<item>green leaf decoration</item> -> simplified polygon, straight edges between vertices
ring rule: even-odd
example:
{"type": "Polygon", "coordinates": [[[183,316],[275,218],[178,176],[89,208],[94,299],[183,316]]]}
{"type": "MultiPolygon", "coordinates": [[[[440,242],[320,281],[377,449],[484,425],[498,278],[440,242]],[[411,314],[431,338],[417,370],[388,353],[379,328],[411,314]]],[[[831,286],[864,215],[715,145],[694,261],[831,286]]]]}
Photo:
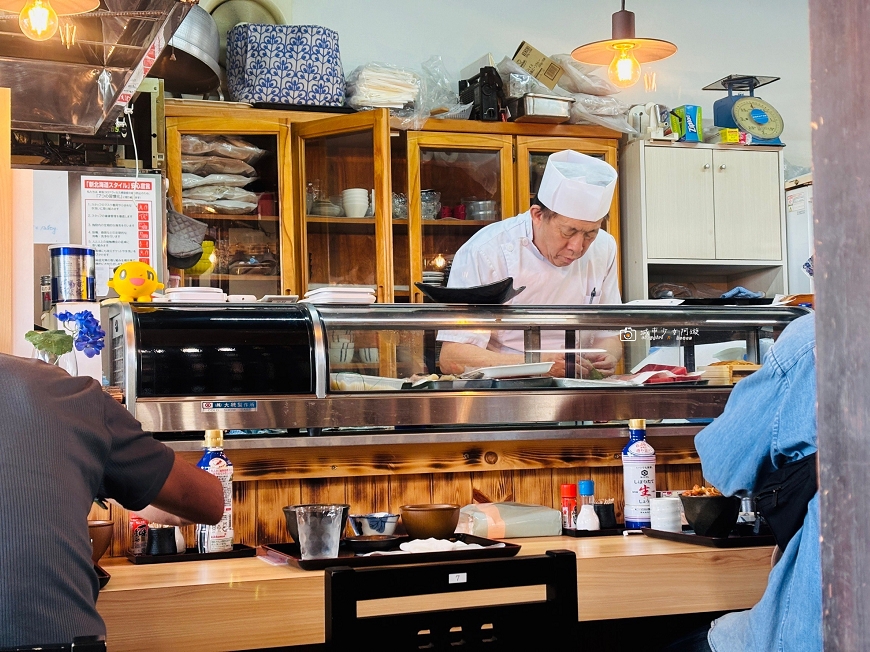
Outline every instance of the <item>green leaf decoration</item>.
{"type": "Polygon", "coordinates": [[[597,369],[592,368],[589,373],[589,380],[601,380],[606,377],[597,369]]]}
{"type": "Polygon", "coordinates": [[[25,339],[37,349],[59,356],[72,351],[74,341],[72,336],[67,332],[60,330],[50,330],[48,331],[30,331],[25,334],[25,339]]]}

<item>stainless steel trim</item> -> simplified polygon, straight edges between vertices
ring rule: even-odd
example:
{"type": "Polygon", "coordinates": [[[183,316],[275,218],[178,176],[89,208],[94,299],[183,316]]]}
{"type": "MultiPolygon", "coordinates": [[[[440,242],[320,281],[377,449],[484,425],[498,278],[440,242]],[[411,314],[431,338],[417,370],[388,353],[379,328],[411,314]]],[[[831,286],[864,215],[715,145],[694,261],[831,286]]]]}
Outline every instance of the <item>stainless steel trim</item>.
{"type": "Polygon", "coordinates": [[[636,328],[655,327],[701,327],[719,329],[746,330],[762,327],[784,328],[789,322],[809,312],[807,308],[778,306],[643,306],[639,305],[551,306],[480,306],[425,304],[375,304],[370,306],[320,306],[318,310],[325,329],[340,328],[363,330],[415,329],[513,329],[538,327],[545,330],[588,329],[618,330],[628,326],[636,328]]]}
{"type": "Polygon", "coordinates": [[[329,378],[327,362],[327,357],[328,353],[324,333],[323,325],[317,308],[311,304],[302,304],[308,312],[311,318],[313,328],[314,346],[314,368],[315,394],[318,398],[322,398],[326,397],[329,386],[329,378]]]}
{"type": "Polygon", "coordinates": [[[528,391],[496,390],[451,392],[433,391],[373,392],[365,394],[331,394],[323,398],[304,396],[263,397],[259,396],[229,396],[138,399],[135,414],[146,430],[158,432],[220,429],[362,427],[392,426],[405,427],[469,424],[473,427],[491,425],[514,429],[520,424],[551,424],[575,421],[604,421],[637,418],[655,419],[672,418],[714,418],[721,414],[732,387],[719,386],[686,388],[569,389],[528,391]],[[257,411],[233,412],[229,410],[217,412],[203,412],[202,402],[212,401],[251,401],[258,401],[257,411]]]}
{"type": "Polygon", "coordinates": [[[541,360],[540,347],[541,349],[541,340],[540,329],[536,328],[531,328],[524,331],[524,361],[527,363],[539,363],[541,360]]]}
{"type": "MultiPolygon", "coordinates": [[[[577,440],[582,439],[624,439],[628,437],[627,427],[614,424],[609,426],[583,427],[569,427],[558,429],[531,429],[525,428],[513,430],[501,429],[486,430],[438,431],[407,433],[391,430],[329,435],[314,437],[303,436],[287,437],[242,437],[227,436],[224,440],[224,447],[229,450],[304,448],[317,448],[326,446],[412,445],[446,443],[467,443],[507,441],[577,440]]],[[[658,426],[648,426],[647,437],[695,436],[704,426],[691,424],[669,424],[658,426]]],[[[202,451],[202,442],[198,440],[164,442],[175,451],[202,451]]]]}
{"type": "Polygon", "coordinates": [[[129,303],[118,301],[119,312],[122,318],[122,325],[124,329],[125,368],[125,400],[128,410],[136,417],[138,370],[138,360],[135,342],[135,333],[132,316],[132,310],[129,303]]]}

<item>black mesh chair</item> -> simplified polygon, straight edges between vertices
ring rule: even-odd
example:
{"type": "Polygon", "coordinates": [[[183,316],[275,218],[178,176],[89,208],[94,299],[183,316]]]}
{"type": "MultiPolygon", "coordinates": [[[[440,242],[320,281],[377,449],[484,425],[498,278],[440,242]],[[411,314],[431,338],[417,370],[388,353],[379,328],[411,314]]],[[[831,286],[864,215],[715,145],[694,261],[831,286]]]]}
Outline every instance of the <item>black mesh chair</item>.
{"type": "Polygon", "coordinates": [[[106,652],[107,648],[104,636],[87,636],[85,637],[76,637],[71,644],[53,644],[26,646],[7,648],[0,648],[0,652],[106,652]]]}
{"type": "Polygon", "coordinates": [[[577,647],[574,637],[578,621],[576,559],[573,551],[555,550],[539,556],[519,557],[374,568],[335,567],[327,569],[325,578],[326,642],[330,650],[348,650],[367,643],[382,649],[399,650],[442,650],[446,649],[489,650],[545,649],[562,644],[577,647]],[[358,616],[358,601],[528,586],[546,585],[546,599],[541,601],[363,617],[358,616]]]}

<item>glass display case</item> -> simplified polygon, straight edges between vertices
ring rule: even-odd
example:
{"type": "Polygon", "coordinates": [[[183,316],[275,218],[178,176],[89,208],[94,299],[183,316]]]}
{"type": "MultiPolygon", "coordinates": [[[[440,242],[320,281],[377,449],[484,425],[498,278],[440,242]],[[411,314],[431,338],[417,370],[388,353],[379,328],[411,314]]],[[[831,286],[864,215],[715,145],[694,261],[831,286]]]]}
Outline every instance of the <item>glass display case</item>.
{"type": "Polygon", "coordinates": [[[300,268],[301,292],[328,285],[366,286],[375,289],[378,302],[393,302],[393,280],[391,276],[392,236],[390,203],[390,151],[388,114],[386,110],[375,110],[294,125],[293,130],[298,167],[296,194],[299,222],[300,268]]]}
{"type": "Polygon", "coordinates": [[[765,352],[789,322],[807,313],[808,309],[783,307],[582,306],[578,307],[417,305],[335,306],[244,304],[186,306],[131,304],[105,301],[103,320],[113,335],[104,373],[125,391],[126,404],[147,429],[164,432],[223,428],[287,428],[316,432],[324,428],[501,428],[505,430],[555,428],[560,424],[634,418],[661,419],[713,418],[721,412],[736,378],[754,371],[765,352]],[[461,373],[443,374],[434,341],[448,339],[452,331],[519,340],[513,359],[491,369],[472,364],[461,373]],[[238,372],[217,384],[196,381],[237,367],[242,355],[258,363],[253,367],[290,383],[264,392],[262,374],[238,372]],[[590,373],[589,361],[608,350],[623,363],[626,373],[590,373]],[[188,359],[196,353],[196,374],[182,373],[188,364],[161,362],[170,355],[188,359]]]}
{"type": "Polygon", "coordinates": [[[396,274],[409,275],[412,303],[422,303],[425,297],[413,283],[422,281],[428,284],[447,285],[453,256],[460,247],[481,228],[507,217],[515,216],[512,137],[507,135],[461,134],[410,132],[407,136],[409,243],[409,272],[396,264],[396,274]]]}
{"type": "Polygon", "coordinates": [[[284,251],[283,231],[292,225],[289,197],[289,128],[282,120],[255,118],[167,118],[167,155],[170,196],[175,208],[191,219],[169,224],[168,254],[170,277],[168,286],[219,288],[229,295],[252,295],[257,298],[269,295],[279,295],[294,285],[295,269],[292,250],[284,251]],[[182,246],[179,255],[173,255],[173,230],[185,239],[189,233],[202,240],[202,252],[199,257],[186,255],[182,246]]]}

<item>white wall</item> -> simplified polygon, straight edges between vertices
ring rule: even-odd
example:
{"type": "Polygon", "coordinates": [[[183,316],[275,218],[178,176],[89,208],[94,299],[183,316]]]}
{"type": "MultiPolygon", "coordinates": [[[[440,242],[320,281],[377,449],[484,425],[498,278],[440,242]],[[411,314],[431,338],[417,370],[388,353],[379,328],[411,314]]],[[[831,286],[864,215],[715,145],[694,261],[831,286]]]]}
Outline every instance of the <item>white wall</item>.
{"type": "MultiPolygon", "coordinates": [[[[680,50],[670,59],[644,66],[644,70],[657,72],[657,93],[646,93],[642,82],[620,95],[628,104],[655,100],[672,107],[684,104],[699,104],[712,119],[712,104],[721,94],[699,89],[731,73],[779,76],[783,78],[758,93],[781,111],[785,121],[786,160],[796,164],[810,166],[810,96],[808,0],[628,0],[626,8],[636,13],[637,35],[673,41],[680,50]]],[[[273,0],[295,24],[319,24],[338,31],[345,73],[370,60],[382,61],[416,68],[433,54],[441,55],[449,73],[458,80],[458,71],[488,51],[498,59],[512,54],[523,39],[547,54],[569,52],[581,43],[610,38],[611,14],[619,9],[619,0],[502,0],[495,2],[469,0],[273,0]]]]}

